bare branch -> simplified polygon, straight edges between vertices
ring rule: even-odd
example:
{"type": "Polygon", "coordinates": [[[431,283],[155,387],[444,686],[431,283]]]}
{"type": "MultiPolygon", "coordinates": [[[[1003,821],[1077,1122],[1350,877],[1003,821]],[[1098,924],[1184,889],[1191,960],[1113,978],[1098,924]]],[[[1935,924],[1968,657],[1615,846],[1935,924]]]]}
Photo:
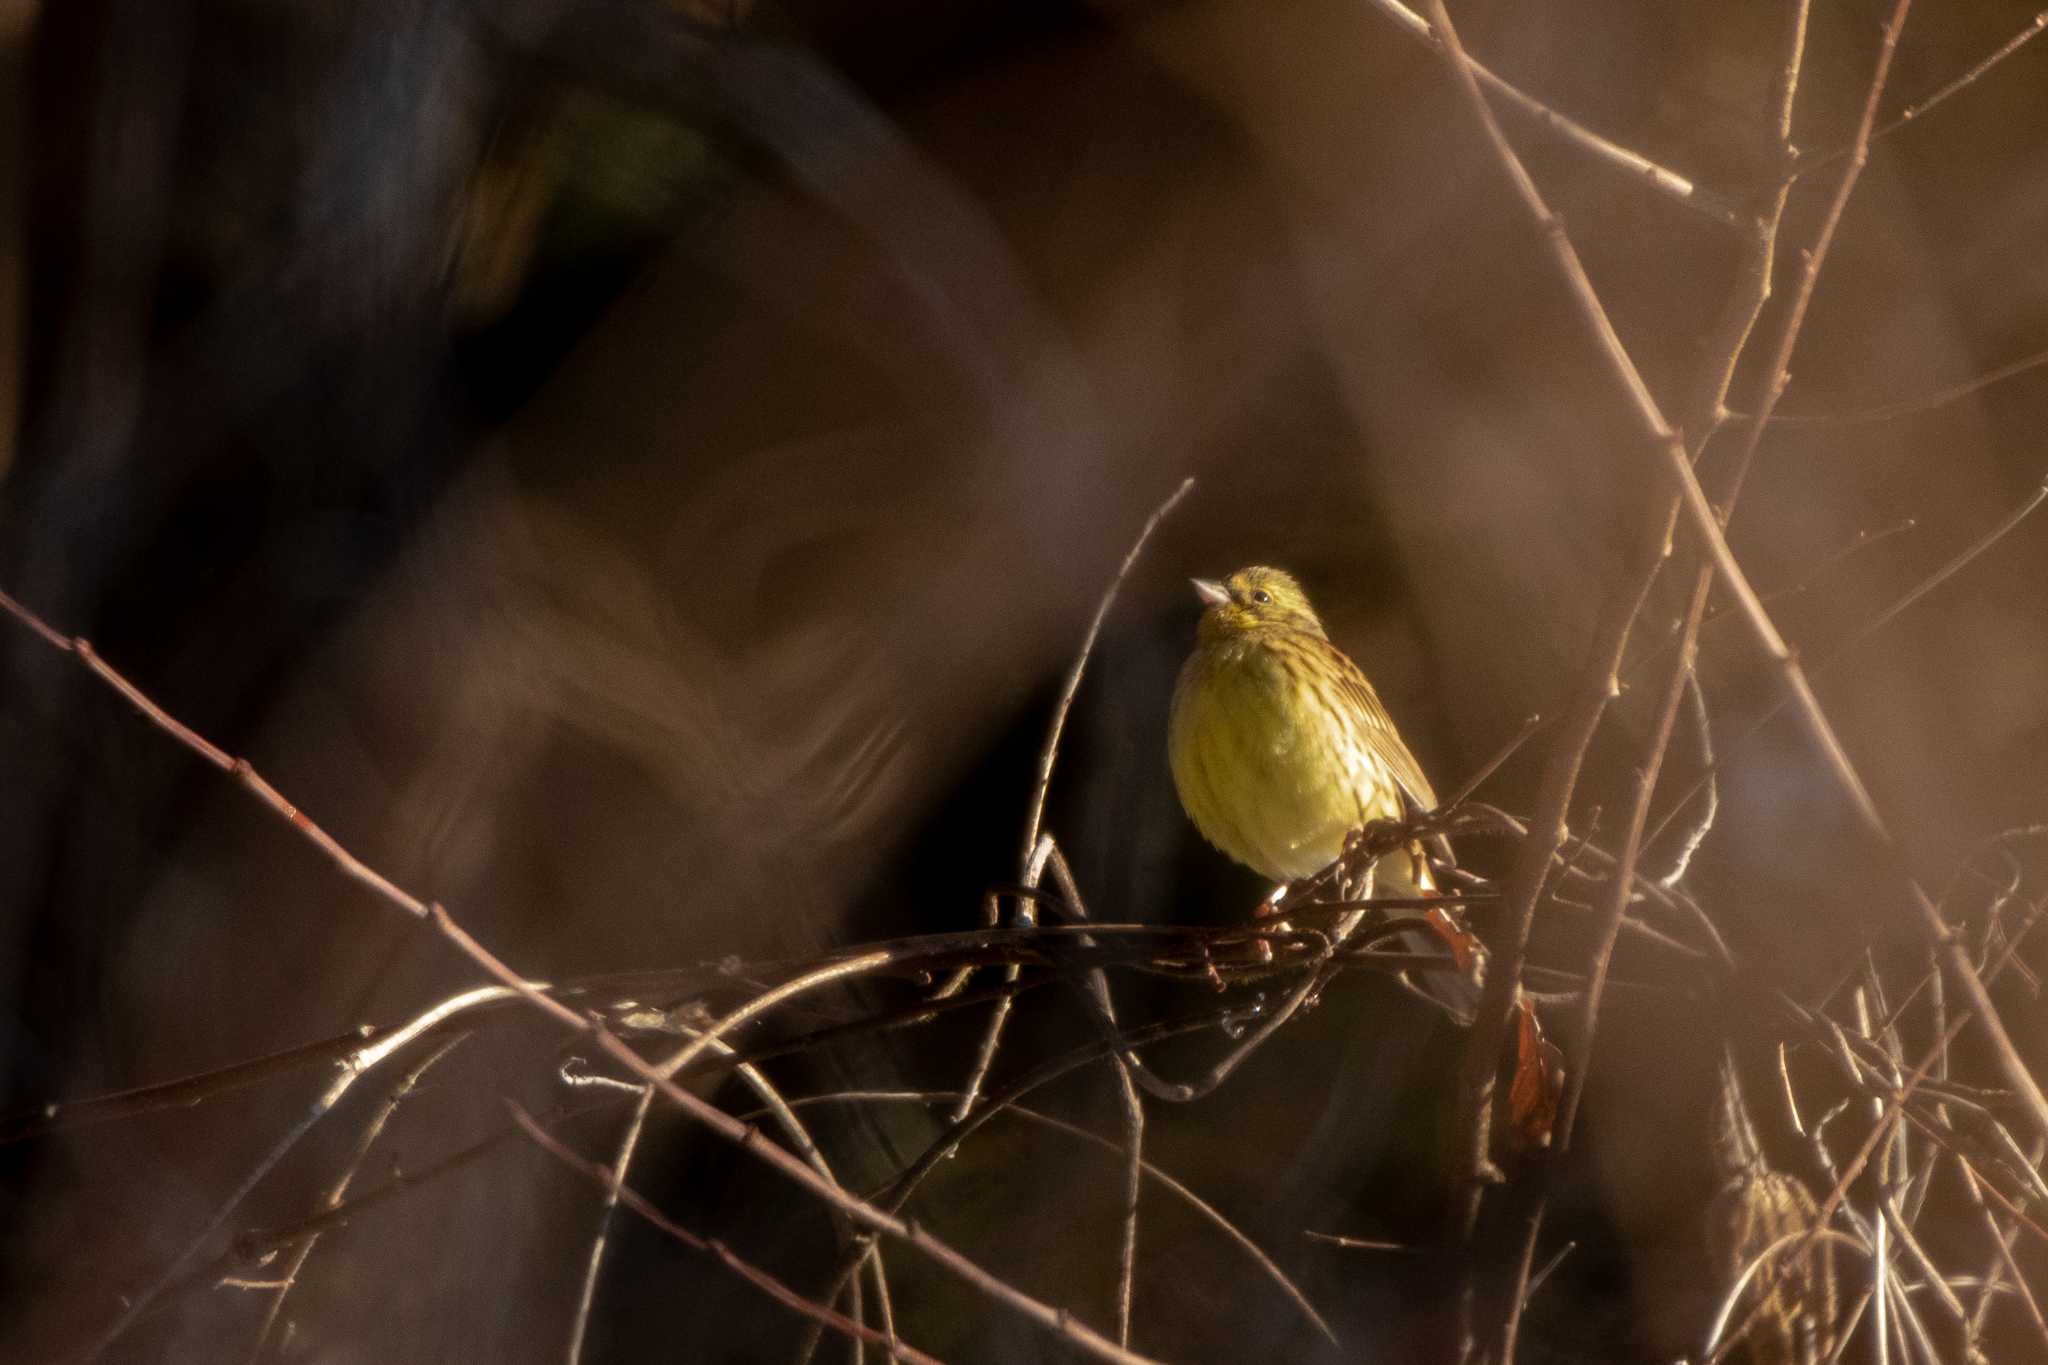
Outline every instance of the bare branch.
{"type": "MultiPolygon", "coordinates": [[[[1476,1219],[1481,1185],[1496,1175],[1490,1159],[1490,1119],[1496,1063],[1507,1035],[1535,908],[1566,827],[1565,818],[1587,748],[1612,694],[1627,639],[1669,541],[1669,517],[1646,539],[1625,580],[1603,608],[1584,676],[1545,766],[1527,838],[1519,849],[1510,882],[1507,921],[1497,935],[1484,996],[1467,1042],[1460,1076],[1457,1136],[1463,1206],[1458,1220],[1468,1237],[1476,1219]]],[[[1573,289],[1591,298],[1591,289],[1570,242],[1498,126],[1480,90],[1476,73],[1440,0],[1430,0],[1430,16],[1452,70],[1501,167],[1542,228],[1573,289]]],[[[1655,403],[1594,298],[1586,313],[1641,409],[1656,414],[1655,403]]],[[[1654,421],[1661,436],[1670,436],[1659,415],[1654,421]]]]}
{"type": "MultiPolygon", "coordinates": [[[[1514,108],[1570,144],[1619,169],[1668,198],[1725,225],[1740,227],[1747,219],[1739,205],[1632,150],[1613,142],[1521,90],[1478,62],[1470,62],[1478,81],[1514,108]]],[[[1397,0],[1367,0],[1411,36],[1442,51],[1443,43],[1429,21],[1397,0]]]]}
{"type": "MultiPolygon", "coordinates": [[[[1820,706],[1802,666],[1766,611],[1729,547],[1719,518],[1702,490],[1686,448],[1668,424],[1617,335],[1567,236],[1493,121],[1439,0],[1432,0],[1433,16],[1451,51],[1453,63],[1502,166],[1549,243],[1558,266],[1680,493],[1680,503],[1763,649],[1796,702],[1798,714],[1869,837],[1891,865],[1930,939],[1940,945],[1946,964],[1969,999],[1988,1043],[2039,1130],[2048,1135],[2048,1100],[2022,1060],[1960,943],[1952,938],[1937,909],[1915,881],[1874,802],[1820,706]]],[[[1767,418],[1784,386],[1789,361],[1817,269],[1868,152],[1868,139],[1876,107],[1911,0],[1895,0],[1866,102],[1857,145],[1807,265],[1771,366],[1771,377],[1753,429],[1767,418]]],[[[1738,461],[1728,500],[1736,495],[1754,443],[1754,429],[1748,449],[1738,461]]],[[[1479,1078],[1468,1067],[1467,1086],[1479,1078]]],[[[1488,1038],[1475,1028],[1474,1044],[1488,1038]]],[[[1499,1010],[1504,1036],[1506,1010],[1499,1010]]]]}

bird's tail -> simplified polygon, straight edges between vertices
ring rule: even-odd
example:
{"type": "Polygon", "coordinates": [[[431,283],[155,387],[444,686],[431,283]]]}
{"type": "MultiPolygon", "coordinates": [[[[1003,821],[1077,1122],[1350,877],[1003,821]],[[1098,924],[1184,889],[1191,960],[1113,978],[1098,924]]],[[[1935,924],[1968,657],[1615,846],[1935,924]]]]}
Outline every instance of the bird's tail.
{"type": "MultiPolygon", "coordinates": [[[[1429,928],[1404,931],[1398,938],[1404,951],[1446,958],[1444,969],[1412,969],[1400,978],[1412,991],[1447,1011],[1462,1026],[1470,1025],[1476,1016],[1485,978],[1486,952],[1480,940],[1460,923],[1448,908],[1432,906],[1421,913],[1429,928]]],[[[1390,896],[1431,896],[1439,887],[1420,845],[1382,857],[1373,869],[1378,894],[1390,896]]]]}
{"type": "Polygon", "coordinates": [[[1403,951],[1444,957],[1445,969],[1417,969],[1404,973],[1402,978],[1411,990],[1447,1011],[1462,1026],[1469,1026],[1476,1016],[1484,984],[1485,954],[1476,937],[1453,921],[1445,911],[1433,909],[1428,912],[1432,933],[1417,929],[1403,931],[1398,937],[1403,951]]]}

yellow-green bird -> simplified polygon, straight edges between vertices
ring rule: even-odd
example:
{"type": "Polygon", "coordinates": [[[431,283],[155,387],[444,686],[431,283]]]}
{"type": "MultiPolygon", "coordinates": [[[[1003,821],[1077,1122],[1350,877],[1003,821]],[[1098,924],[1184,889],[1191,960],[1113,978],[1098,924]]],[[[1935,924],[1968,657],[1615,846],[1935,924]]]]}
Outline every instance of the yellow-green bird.
{"type": "MultiPolygon", "coordinates": [[[[1331,640],[1298,581],[1280,569],[1254,565],[1218,581],[1195,579],[1193,587],[1205,606],[1197,631],[1197,645],[1180,672],[1169,719],[1169,760],[1181,804],[1201,834],[1221,852],[1277,883],[1296,882],[1321,870],[1340,856],[1348,833],[1376,819],[1400,819],[1410,806],[1427,812],[1438,805],[1433,789],[1366,676],[1331,640]]],[[[1385,854],[1375,866],[1375,896],[1416,896],[1435,888],[1420,846],[1385,854]]],[[[1474,978],[1429,972],[1416,985],[1467,1020],[1479,994],[1474,978]]],[[[1413,934],[1412,951],[1441,952],[1444,946],[1413,934]]]]}

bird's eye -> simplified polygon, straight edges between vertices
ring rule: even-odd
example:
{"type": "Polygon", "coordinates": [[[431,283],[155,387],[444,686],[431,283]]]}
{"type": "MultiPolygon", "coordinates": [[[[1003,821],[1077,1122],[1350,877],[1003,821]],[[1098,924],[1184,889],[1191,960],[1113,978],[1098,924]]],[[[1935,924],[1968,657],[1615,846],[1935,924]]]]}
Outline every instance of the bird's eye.
{"type": "Polygon", "coordinates": [[[1255,589],[1251,595],[1252,601],[1259,604],[1268,604],[1272,601],[1270,595],[1265,589],[1255,589]]]}

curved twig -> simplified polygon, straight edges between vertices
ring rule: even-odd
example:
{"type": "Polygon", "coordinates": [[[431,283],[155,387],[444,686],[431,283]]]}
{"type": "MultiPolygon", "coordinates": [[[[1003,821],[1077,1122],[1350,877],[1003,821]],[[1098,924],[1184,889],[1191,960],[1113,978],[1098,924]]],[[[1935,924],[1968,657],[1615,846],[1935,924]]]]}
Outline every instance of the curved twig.
{"type": "MultiPolygon", "coordinates": [[[[1767,1245],[1751,1259],[1725,1292],[1710,1326],[1702,1349],[1711,1356],[1722,1348],[1721,1339],[1729,1318],[1750,1282],[1769,1261],[1794,1243],[1807,1239],[1815,1242],[1825,1240],[1844,1245],[1868,1258],[1871,1249],[1860,1239],[1823,1227],[1800,1229],[1784,1234],[1767,1245]]],[[[1741,1339],[1739,1334],[1730,1340],[1741,1339]]]]}
{"type": "Polygon", "coordinates": [[[737,1255],[720,1240],[698,1236],[667,1217],[614,1174],[612,1169],[579,1156],[551,1135],[522,1108],[508,1098],[505,1105],[516,1123],[538,1146],[577,1173],[609,1190],[617,1190],[617,1199],[655,1227],[687,1245],[710,1254],[736,1274],[786,1306],[857,1339],[883,1346],[891,1355],[926,1365],[940,1365],[937,1359],[894,1337],[837,1313],[828,1306],[809,1300],[776,1278],[737,1255]]]}
{"type": "MultiPolygon", "coordinates": [[[[1250,1236],[1184,1183],[1150,1161],[1141,1159],[1138,1165],[1145,1177],[1160,1185],[1221,1232],[1257,1264],[1263,1274],[1295,1304],[1315,1329],[1334,1345],[1341,1344],[1332,1329],[1303,1292],[1250,1236]]],[[[801,1108],[816,1104],[886,1102],[945,1104],[956,1101],[959,1091],[854,1091],[798,1097],[789,1101],[793,1107],[801,1108]]],[[[1126,1144],[1013,1101],[1002,1108],[1005,1114],[1057,1131],[1119,1155],[1126,1155],[1126,1144]]]]}
{"type": "MultiPolygon", "coordinates": [[[[1081,645],[1065,677],[1039,757],[1019,855],[1020,879],[1027,887],[1036,889],[1049,851],[1042,834],[1043,813],[1065,724],[1101,629],[1123,583],[1158,525],[1193,488],[1195,480],[1188,476],[1147,518],[1097,603],[1081,645]]],[[[1011,1002],[1007,996],[996,1002],[954,1117],[956,1121],[972,1108],[994,1059],[1009,1016],[1011,1002]]],[[[967,973],[963,970],[944,986],[941,995],[955,993],[965,984],[967,973]]],[[[1032,923],[1030,901],[1024,901],[1019,910],[1020,924],[1032,923]]],[[[1014,982],[1018,971],[1013,966],[1005,970],[1005,984],[1014,982]]],[[[997,904],[992,898],[988,903],[992,915],[997,904]]]]}

